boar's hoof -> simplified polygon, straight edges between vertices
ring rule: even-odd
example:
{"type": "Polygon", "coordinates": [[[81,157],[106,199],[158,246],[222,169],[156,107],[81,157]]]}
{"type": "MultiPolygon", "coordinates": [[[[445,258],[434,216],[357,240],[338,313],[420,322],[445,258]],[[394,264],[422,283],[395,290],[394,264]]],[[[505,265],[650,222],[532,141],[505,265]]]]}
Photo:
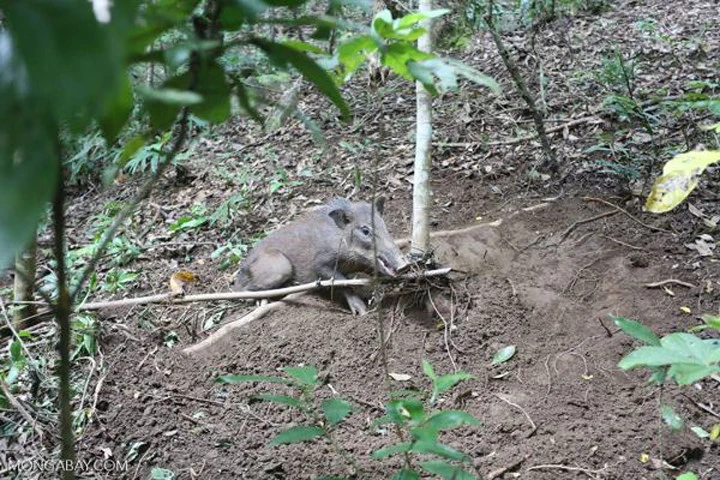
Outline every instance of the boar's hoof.
{"type": "Polygon", "coordinates": [[[364,300],[357,295],[352,293],[346,293],[345,295],[348,305],[350,309],[354,315],[365,315],[367,312],[367,308],[364,300]]]}

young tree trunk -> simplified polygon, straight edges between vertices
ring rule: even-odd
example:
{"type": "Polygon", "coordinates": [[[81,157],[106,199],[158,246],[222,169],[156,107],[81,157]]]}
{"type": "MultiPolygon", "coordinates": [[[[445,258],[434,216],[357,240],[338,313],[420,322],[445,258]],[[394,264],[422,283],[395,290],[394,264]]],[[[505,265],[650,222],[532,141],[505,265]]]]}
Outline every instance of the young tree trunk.
{"type": "MultiPolygon", "coordinates": [[[[429,183],[431,163],[432,113],[432,99],[430,95],[420,82],[416,82],[416,99],[417,103],[416,126],[416,146],[414,168],[413,203],[413,220],[411,253],[423,254],[429,250],[429,215],[432,202],[432,197],[429,183]]],[[[425,29],[426,33],[418,39],[418,49],[425,52],[430,52],[432,48],[431,19],[422,20],[421,26],[425,29]]],[[[419,0],[419,12],[429,12],[432,8],[432,0],[419,0]]]]}
{"type": "MultiPolygon", "coordinates": [[[[26,302],[33,301],[34,297],[34,282],[36,274],[36,259],[37,241],[35,236],[26,249],[16,255],[15,264],[14,293],[14,300],[17,302],[26,302]]],[[[13,324],[20,325],[22,320],[36,314],[36,309],[34,305],[28,304],[21,304],[14,310],[13,317],[13,324]]]]}

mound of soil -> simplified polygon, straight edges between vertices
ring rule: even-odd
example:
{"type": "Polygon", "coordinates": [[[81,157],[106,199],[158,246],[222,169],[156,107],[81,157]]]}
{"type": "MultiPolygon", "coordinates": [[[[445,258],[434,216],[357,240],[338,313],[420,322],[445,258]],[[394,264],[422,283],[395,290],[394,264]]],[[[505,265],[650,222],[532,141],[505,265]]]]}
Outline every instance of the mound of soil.
{"type": "MultiPolygon", "coordinates": [[[[311,295],[241,329],[198,358],[182,356],[180,346],[166,347],[162,330],[151,334],[137,323],[107,332],[104,348],[113,362],[102,388],[102,408],[79,445],[83,456],[100,455],[109,448],[116,458],[124,458],[133,442],[143,442],[135,473],[144,478],[153,466],[171,469],[182,478],[310,479],[325,475],[345,475],[349,472],[342,459],[321,443],[271,447],[267,442],[299,419],[287,408],[248,400],[260,391],[287,392],[251,384],[218,385],[214,380],[225,373],[275,374],[280,367],[315,364],[325,383],[318,396],[338,395],[354,404],[355,412],[337,431],[337,442],[354,457],[368,478],[389,478],[400,460],[377,461],[369,453],[395,441],[391,432],[377,433],[367,426],[382,415],[387,389],[427,388],[419,360],[427,357],[439,372],[451,372],[455,366],[475,376],[440,401],[443,408],[464,408],[483,423],[480,428],[463,428],[444,435],[447,443],[469,454],[482,475],[511,466],[505,478],[550,479],[566,478],[631,479],[668,479],[668,471],[658,469],[661,459],[720,479],[720,453],[716,447],[710,449],[690,433],[669,435],[660,420],[657,387],[645,384],[646,374],[621,372],[616,365],[635,343],[616,329],[608,313],[639,319],[659,334],[691,327],[697,321],[679,308],[688,305],[698,312],[718,306],[718,264],[699,269],[678,262],[676,235],[639,221],[610,206],[576,197],[549,201],[524,211],[507,208],[496,216],[504,220],[497,226],[481,225],[435,238],[439,261],[465,273],[454,281],[453,326],[447,341],[436,320],[421,310],[396,308],[392,300],[380,310],[390,335],[387,361],[391,372],[411,375],[410,381],[387,383],[377,359],[377,315],[357,317],[328,301],[311,295]],[[505,345],[517,345],[517,355],[504,365],[490,366],[493,354],[505,345]],[[644,286],[672,277],[698,286],[691,289],[669,283],[666,290],[644,286]],[[702,285],[707,281],[715,285],[710,294],[702,285]]],[[[692,424],[707,427],[717,420],[697,405],[719,398],[720,384],[709,379],[696,388],[665,387],[662,398],[692,424]]],[[[194,340],[184,334],[181,339],[186,346],[194,340]]]]}

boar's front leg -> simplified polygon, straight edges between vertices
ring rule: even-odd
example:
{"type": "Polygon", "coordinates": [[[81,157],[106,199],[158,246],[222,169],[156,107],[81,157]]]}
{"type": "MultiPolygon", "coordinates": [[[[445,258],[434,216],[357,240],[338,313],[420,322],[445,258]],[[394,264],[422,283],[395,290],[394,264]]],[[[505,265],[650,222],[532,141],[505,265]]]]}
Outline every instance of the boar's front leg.
{"type": "MultiPolygon", "coordinates": [[[[355,315],[365,315],[367,312],[367,307],[364,300],[350,289],[346,288],[342,288],[342,292],[352,313],[355,315]]],[[[321,272],[321,276],[328,279],[333,278],[338,281],[347,279],[344,275],[336,271],[329,270],[321,272]]]]}

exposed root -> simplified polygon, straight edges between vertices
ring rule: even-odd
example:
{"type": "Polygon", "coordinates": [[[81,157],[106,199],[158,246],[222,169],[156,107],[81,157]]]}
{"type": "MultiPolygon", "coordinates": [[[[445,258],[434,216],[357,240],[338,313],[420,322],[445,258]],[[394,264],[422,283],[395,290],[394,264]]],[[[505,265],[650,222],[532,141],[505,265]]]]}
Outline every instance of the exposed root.
{"type": "Polygon", "coordinates": [[[530,437],[534,434],[537,429],[536,425],[528,413],[522,407],[515,403],[505,398],[499,394],[493,394],[498,398],[504,402],[520,410],[525,416],[529,422],[531,426],[531,431],[526,434],[526,438],[530,437]]]}
{"type": "Polygon", "coordinates": [[[586,201],[597,202],[604,204],[611,207],[624,214],[629,218],[638,224],[642,226],[651,230],[665,233],[675,235],[674,233],[668,230],[653,226],[645,223],[639,220],[631,214],[626,210],[614,204],[603,199],[591,197],[586,197],[582,198],[586,201]]]}
{"type": "Polygon", "coordinates": [[[652,283],[648,283],[644,285],[647,288],[658,288],[668,284],[674,284],[686,287],[691,289],[697,287],[690,283],[675,279],[670,278],[662,281],[652,283]]]}

